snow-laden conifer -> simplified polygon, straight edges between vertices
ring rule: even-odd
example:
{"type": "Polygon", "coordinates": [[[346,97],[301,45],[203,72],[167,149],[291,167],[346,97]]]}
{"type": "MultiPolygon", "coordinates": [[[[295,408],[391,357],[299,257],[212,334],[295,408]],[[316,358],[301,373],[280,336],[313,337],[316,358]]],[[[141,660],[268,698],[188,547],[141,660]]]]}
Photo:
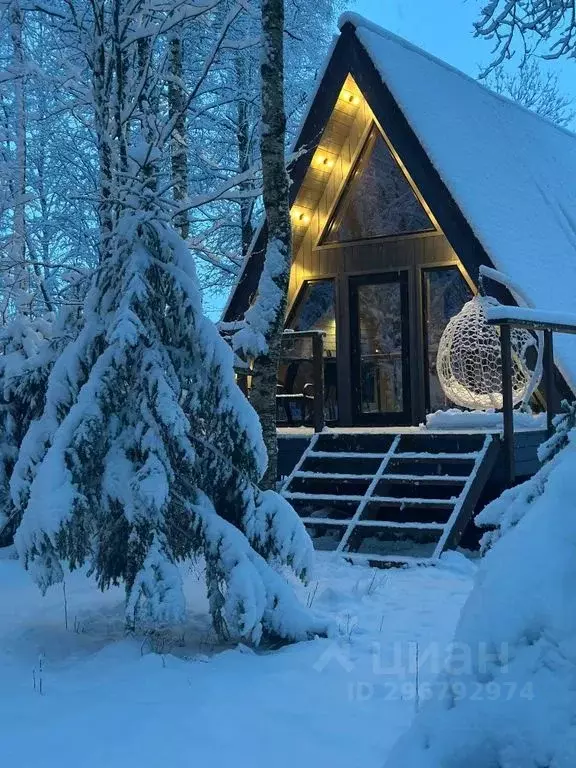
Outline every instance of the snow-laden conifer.
{"type": "Polygon", "coordinates": [[[215,627],[221,635],[258,642],[264,633],[288,639],[302,639],[320,630],[299,602],[278,568],[288,564],[297,576],[305,578],[313,553],[308,536],[292,508],[275,492],[262,493],[256,486],[267,464],[258,419],[234,381],[233,353],[203,314],[192,259],[182,240],[153,205],[137,210],[127,205],[119,213],[103,262],[94,276],[85,302],[83,328],[58,359],[49,378],[44,412],[24,440],[12,489],[15,502],[25,510],[16,538],[17,550],[42,590],[63,579],[63,561],[73,568],[86,564],[101,588],[123,582],[127,591],[127,622],[171,623],[185,619],[185,604],[177,562],[193,555],[204,555],[210,604],[215,627]]]}
{"type": "Polygon", "coordinates": [[[0,332],[0,545],[10,543],[21,518],[22,505],[12,503],[13,489],[29,483],[33,468],[29,466],[27,460],[19,460],[20,448],[23,443],[29,447],[23,451],[22,457],[28,459],[34,454],[33,445],[38,450],[42,450],[41,442],[37,445],[36,421],[43,412],[49,375],[56,360],[64,348],[77,335],[81,316],[79,306],[85,291],[88,276],[78,271],[74,274],[63,274],[60,280],[61,298],[63,303],[56,314],[51,311],[39,316],[32,316],[28,302],[24,303],[26,311],[19,306],[12,319],[0,332]]]}
{"type": "Polygon", "coordinates": [[[49,367],[51,362],[50,345],[53,329],[53,316],[34,318],[18,311],[9,323],[0,330],[0,541],[0,545],[10,542],[18,522],[18,515],[10,496],[10,482],[22,440],[33,418],[41,412],[49,367]]]}

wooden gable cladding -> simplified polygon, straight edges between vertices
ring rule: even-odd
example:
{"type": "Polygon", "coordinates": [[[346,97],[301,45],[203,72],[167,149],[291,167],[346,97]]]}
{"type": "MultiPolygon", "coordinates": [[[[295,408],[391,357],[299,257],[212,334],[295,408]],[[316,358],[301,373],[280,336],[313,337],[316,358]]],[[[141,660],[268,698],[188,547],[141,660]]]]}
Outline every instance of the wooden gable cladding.
{"type": "Polygon", "coordinates": [[[369,242],[336,246],[322,249],[321,254],[329,254],[338,251],[339,257],[342,262],[341,271],[347,274],[378,273],[384,270],[414,267],[460,265],[458,258],[443,235],[439,232],[424,235],[390,238],[385,243],[379,242],[369,242]]]}
{"type": "Polygon", "coordinates": [[[468,283],[472,285],[460,261],[443,234],[438,231],[421,235],[387,238],[385,242],[381,241],[331,245],[318,248],[300,248],[292,267],[288,304],[290,308],[298,294],[304,281],[319,278],[382,272],[391,269],[414,268],[424,268],[428,266],[458,266],[465,276],[468,283]]]}
{"type": "Polygon", "coordinates": [[[304,281],[323,276],[360,273],[368,271],[380,272],[392,267],[426,263],[447,264],[459,263],[457,256],[444,236],[433,213],[411,177],[403,161],[390,141],[353,78],[348,75],[296,197],[292,209],[293,233],[293,258],[287,306],[291,306],[304,281]],[[371,134],[375,130],[381,135],[395,161],[426,212],[435,229],[430,231],[402,234],[358,242],[354,244],[320,244],[324,232],[349,184],[351,176],[371,134]],[[341,145],[335,159],[330,158],[330,171],[323,171],[322,161],[327,155],[327,149],[335,149],[336,142],[330,143],[336,129],[341,145]],[[341,127],[347,125],[345,139],[341,127]]]}
{"type": "Polygon", "coordinates": [[[293,251],[296,255],[304,240],[317,234],[317,228],[323,224],[316,219],[318,211],[322,209],[321,203],[333,197],[335,187],[339,190],[350,169],[351,160],[365,134],[366,127],[372,119],[372,113],[353,79],[348,74],[330,117],[321,135],[317,148],[314,153],[292,207],[293,239],[293,251]]]}
{"type": "MultiPolygon", "coordinates": [[[[330,141],[327,129],[334,114],[334,140],[337,145],[342,137],[342,129],[336,124],[346,122],[350,108],[340,104],[340,96],[346,84],[354,83],[361,100],[360,105],[366,116],[374,114],[376,123],[393,148],[407,174],[431,210],[433,216],[470,277],[476,283],[480,264],[493,265],[456,203],[450,194],[395,100],[357,38],[352,24],[346,23],[335,46],[295,146],[296,159],[290,169],[293,218],[294,265],[291,273],[290,302],[302,281],[319,275],[315,265],[317,259],[322,272],[336,274],[338,267],[336,249],[329,248],[327,254],[321,253],[326,246],[316,249],[313,234],[319,235],[319,220],[312,223],[314,203],[327,212],[326,198],[320,203],[325,191],[320,184],[309,185],[305,196],[302,188],[323,135],[330,141]],[[302,213],[310,219],[299,226],[295,220],[302,213]],[[297,202],[306,203],[306,210],[298,212],[297,202]]],[[[226,321],[238,319],[246,311],[256,292],[264,258],[267,233],[265,221],[259,230],[224,314],[226,321]]],[[[337,188],[336,174],[344,175],[336,162],[327,180],[334,174],[333,191],[337,188]]],[[[494,291],[505,303],[511,300],[508,290],[494,291]]],[[[362,143],[358,140],[356,150],[341,150],[341,156],[358,154],[362,143]]],[[[348,143],[356,143],[349,131],[348,143]]]]}
{"type": "Polygon", "coordinates": [[[293,249],[294,257],[290,280],[289,305],[303,280],[316,276],[320,272],[336,273],[336,264],[330,264],[336,256],[316,250],[317,244],[353,166],[361,151],[374,120],[373,114],[352,78],[348,76],[319,144],[293,206],[293,249]],[[330,156],[330,168],[324,171],[321,160],[326,156],[330,156]],[[349,93],[356,103],[346,100],[349,93]],[[302,214],[305,218],[305,224],[300,223],[302,214]]]}

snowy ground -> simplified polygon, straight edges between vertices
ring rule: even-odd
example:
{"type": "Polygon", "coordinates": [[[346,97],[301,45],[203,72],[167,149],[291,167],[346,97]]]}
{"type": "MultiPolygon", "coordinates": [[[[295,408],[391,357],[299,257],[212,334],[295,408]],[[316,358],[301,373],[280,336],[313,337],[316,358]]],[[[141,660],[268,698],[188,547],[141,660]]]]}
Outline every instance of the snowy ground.
{"type": "Polygon", "coordinates": [[[303,599],[312,601],[315,609],[331,615],[339,631],[335,640],[320,640],[257,654],[246,648],[218,649],[208,629],[204,600],[192,572],[187,581],[189,602],[196,608],[183,635],[164,640],[125,638],[122,627],[122,593],[117,589],[101,595],[81,573],[67,577],[68,630],[65,626],[63,591],[54,589],[43,599],[21,566],[0,549],[0,728],[1,764],[18,768],[154,768],[158,767],[323,768],[370,768],[381,766],[396,738],[407,728],[415,712],[416,648],[419,656],[418,695],[423,699],[428,681],[445,656],[461,608],[471,586],[473,567],[462,557],[454,554],[442,567],[377,572],[338,561],[328,555],[319,556],[316,579],[303,593],[303,599]]]}

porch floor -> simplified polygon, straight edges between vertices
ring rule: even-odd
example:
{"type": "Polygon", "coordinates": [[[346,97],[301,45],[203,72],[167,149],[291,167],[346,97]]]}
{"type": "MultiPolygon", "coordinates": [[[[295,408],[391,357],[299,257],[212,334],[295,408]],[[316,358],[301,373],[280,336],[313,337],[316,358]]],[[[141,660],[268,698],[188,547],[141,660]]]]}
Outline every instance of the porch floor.
{"type": "MultiPolygon", "coordinates": [[[[482,433],[499,434],[503,432],[502,427],[497,426],[485,427],[471,427],[431,428],[424,425],[414,426],[392,426],[388,427],[372,426],[357,426],[346,427],[325,427],[323,431],[328,433],[375,434],[404,434],[415,433],[438,434],[478,434],[482,433]]],[[[294,438],[311,437],[314,433],[314,428],[307,426],[289,427],[277,426],[277,433],[279,437],[285,438],[296,437],[294,438]]],[[[515,433],[533,433],[544,434],[545,430],[540,425],[532,426],[515,424],[515,433]]]]}
{"type": "MultiPolygon", "coordinates": [[[[333,433],[382,434],[406,434],[415,433],[438,434],[461,433],[472,434],[483,433],[500,434],[503,430],[503,423],[502,414],[498,412],[468,412],[455,409],[450,409],[429,414],[426,418],[426,422],[416,426],[366,426],[358,425],[346,427],[325,427],[324,431],[333,433]]],[[[521,412],[514,412],[514,433],[535,432],[544,433],[546,429],[546,414],[538,414],[534,415],[521,412]]],[[[277,425],[278,436],[286,437],[295,436],[300,437],[313,435],[314,431],[312,426],[291,426],[277,425]]]]}

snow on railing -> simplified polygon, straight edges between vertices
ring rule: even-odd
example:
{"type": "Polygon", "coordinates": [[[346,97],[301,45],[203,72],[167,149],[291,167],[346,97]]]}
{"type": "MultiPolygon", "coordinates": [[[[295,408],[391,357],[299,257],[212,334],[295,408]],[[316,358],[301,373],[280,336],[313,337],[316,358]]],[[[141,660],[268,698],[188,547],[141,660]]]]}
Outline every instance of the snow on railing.
{"type": "Polygon", "coordinates": [[[576,314],[570,313],[504,305],[497,305],[486,308],[486,317],[491,324],[499,324],[506,323],[515,327],[528,327],[532,330],[548,330],[571,333],[576,333],[576,314]]]}

